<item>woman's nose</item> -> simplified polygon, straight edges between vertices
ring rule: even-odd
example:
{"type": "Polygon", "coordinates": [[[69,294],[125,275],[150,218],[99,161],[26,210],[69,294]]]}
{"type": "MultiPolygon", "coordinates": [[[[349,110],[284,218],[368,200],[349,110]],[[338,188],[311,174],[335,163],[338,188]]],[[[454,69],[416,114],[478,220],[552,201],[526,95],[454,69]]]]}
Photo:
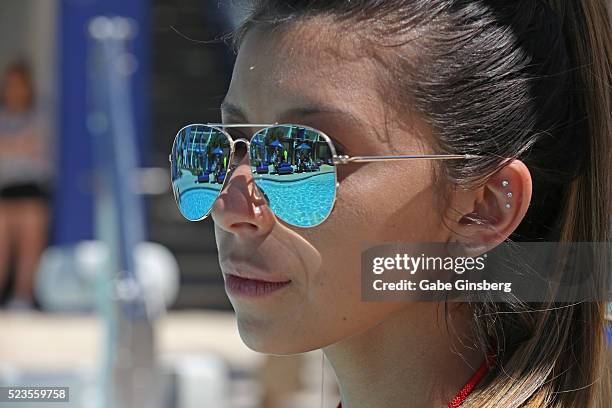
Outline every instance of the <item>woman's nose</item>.
{"type": "Polygon", "coordinates": [[[258,189],[254,181],[251,168],[247,154],[234,156],[235,167],[213,207],[211,213],[212,219],[219,227],[233,233],[246,236],[266,235],[274,226],[275,218],[267,203],[267,199],[262,191],[258,189]]]}

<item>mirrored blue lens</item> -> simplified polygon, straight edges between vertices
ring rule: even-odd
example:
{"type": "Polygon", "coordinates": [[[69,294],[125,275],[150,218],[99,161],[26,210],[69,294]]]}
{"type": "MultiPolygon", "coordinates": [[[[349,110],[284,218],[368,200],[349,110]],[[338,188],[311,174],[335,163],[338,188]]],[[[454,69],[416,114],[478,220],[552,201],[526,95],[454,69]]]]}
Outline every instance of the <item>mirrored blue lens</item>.
{"type": "Polygon", "coordinates": [[[289,224],[300,227],[313,227],[323,222],[332,211],[336,192],[336,168],[332,161],[332,150],[326,139],[317,130],[294,125],[281,125],[263,129],[254,135],[250,144],[250,162],[255,183],[268,199],[268,205],[277,217],[289,224]]]}
{"type": "Polygon", "coordinates": [[[194,221],[202,219],[209,213],[224,184],[226,172],[230,157],[230,141],[224,133],[214,128],[203,125],[190,125],[180,130],[175,140],[171,155],[171,175],[172,185],[177,203],[181,213],[187,220],[194,221]]]}

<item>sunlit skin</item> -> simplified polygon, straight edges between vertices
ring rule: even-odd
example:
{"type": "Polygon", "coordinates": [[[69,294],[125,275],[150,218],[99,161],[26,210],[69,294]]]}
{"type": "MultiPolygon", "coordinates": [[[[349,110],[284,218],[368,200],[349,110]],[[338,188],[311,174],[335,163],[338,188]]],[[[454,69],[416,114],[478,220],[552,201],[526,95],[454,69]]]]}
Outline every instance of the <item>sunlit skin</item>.
{"type": "MultiPolygon", "coordinates": [[[[446,332],[442,306],[434,303],[362,302],[360,254],[366,243],[401,242],[486,242],[495,247],[515,229],[526,212],[531,195],[531,177],[523,163],[516,160],[494,175],[482,189],[452,192],[449,210],[440,211],[433,178],[433,162],[428,160],[357,163],[338,167],[339,189],[331,217],[317,227],[303,229],[287,225],[276,218],[255,189],[243,144],[238,144],[237,166],[212,210],[221,267],[224,274],[255,268],[272,280],[291,280],[289,285],[266,296],[253,298],[229,295],[237,317],[241,338],[250,348],[264,353],[291,354],[322,348],[338,376],[344,408],[383,407],[421,407],[445,407],[482,362],[482,352],[461,347],[454,337],[469,335],[470,326],[467,308],[455,307],[450,319],[455,333],[446,332]],[[510,181],[515,200],[511,209],[505,209],[504,189],[500,185],[502,178],[510,181]],[[491,220],[491,229],[466,223],[463,216],[473,213],[491,220]]],[[[418,116],[400,122],[373,80],[378,70],[352,41],[325,41],[332,26],[320,18],[272,34],[252,28],[240,49],[222,113],[224,123],[299,123],[322,130],[337,142],[342,153],[353,155],[434,154],[426,142],[432,133],[418,116]]],[[[243,129],[246,139],[257,129],[243,129]]]]}

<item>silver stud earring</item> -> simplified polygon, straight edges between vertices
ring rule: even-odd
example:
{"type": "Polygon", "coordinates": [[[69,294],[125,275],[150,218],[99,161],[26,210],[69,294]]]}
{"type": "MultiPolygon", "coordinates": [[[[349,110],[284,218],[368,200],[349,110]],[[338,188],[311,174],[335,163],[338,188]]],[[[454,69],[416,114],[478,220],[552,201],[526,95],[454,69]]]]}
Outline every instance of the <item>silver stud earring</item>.
{"type": "MultiPolygon", "coordinates": [[[[507,180],[503,180],[501,184],[504,188],[508,187],[509,183],[509,181],[507,180]]],[[[507,209],[511,208],[511,204],[507,202],[505,205],[506,210],[507,209]]],[[[507,192],[506,195],[509,198],[513,197],[512,196],[512,192],[507,192]]]]}

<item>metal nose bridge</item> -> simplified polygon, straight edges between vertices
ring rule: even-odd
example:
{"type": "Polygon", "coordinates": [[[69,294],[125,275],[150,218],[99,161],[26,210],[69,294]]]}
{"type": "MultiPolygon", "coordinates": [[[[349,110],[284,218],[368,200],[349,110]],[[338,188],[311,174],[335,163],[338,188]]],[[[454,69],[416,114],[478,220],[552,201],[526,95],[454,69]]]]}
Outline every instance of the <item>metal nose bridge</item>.
{"type": "Polygon", "coordinates": [[[234,140],[234,145],[239,142],[242,142],[246,144],[248,148],[249,144],[250,146],[250,141],[245,138],[239,138],[234,140]]]}
{"type": "MultiPolygon", "coordinates": [[[[248,149],[250,145],[250,141],[248,139],[244,138],[240,138],[233,140],[233,146],[234,150],[237,143],[241,142],[246,144],[247,150],[247,155],[246,155],[248,158],[248,149]]],[[[229,168],[230,173],[238,167],[238,165],[235,160],[235,157],[234,159],[230,165],[229,168]]]]}

